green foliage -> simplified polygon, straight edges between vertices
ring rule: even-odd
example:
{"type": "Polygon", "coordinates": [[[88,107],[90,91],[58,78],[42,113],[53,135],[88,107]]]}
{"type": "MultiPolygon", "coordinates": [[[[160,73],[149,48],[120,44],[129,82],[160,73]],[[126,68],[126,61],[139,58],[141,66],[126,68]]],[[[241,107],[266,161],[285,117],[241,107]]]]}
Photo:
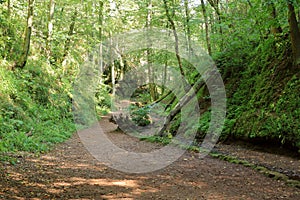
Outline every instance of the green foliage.
{"type": "Polygon", "coordinates": [[[199,139],[203,139],[204,138],[206,133],[207,133],[210,123],[211,115],[209,111],[208,111],[204,113],[203,113],[200,118],[199,122],[199,126],[197,134],[197,138],[199,139]]]}
{"type": "Polygon", "coordinates": [[[0,57],[10,60],[14,60],[20,51],[21,47],[21,42],[22,42],[18,36],[17,37],[16,29],[13,28],[18,28],[20,25],[16,19],[9,19],[8,14],[3,5],[0,4],[0,57]]]}
{"type": "Polygon", "coordinates": [[[228,116],[223,131],[223,137],[233,136],[239,138],[248,138],[252,139],[257,138],[264,140],[271,140],[299,148],[299,138],[300,134],[299,123],[294,123],[299,120],[299,103],[300,101],[298,93],[299,89],[299,79],[298,75],[293,76],[293,68],[289,58],[284,52],[290,51],[284,48],[285,44],[280,40],[275,42],[272,38],[260,43],[254,54],[245,60],[249,66],[240,73],[235,75],[229,76],[232,78],[226,88],[230,91],[229,96],[228,116]],[[274,50],[271,54],[267,50],[271,48],[274,50]],[[284,45],[278,46],[274,49],[276,43],[284,45]],[[241,78],[237,79],[239,75],[241,78]]]}
{"type": "MultiPolygon", "coordinates": [[[[70,113],[71,105],[68,100],[68,94],[63,93],[64,89],[57,86],[56,77],[51,76],[43,66],[37,66],[30,62],[24,70],[12,72],[6,69],[10,63],[1,63],[0,72],[1,76],[0,83],[0,140],[0,152],[28,151],[35,152],[43,152],[48,150],[55,143],[61,142],[70,137],[74,131],[74,127],[70,113]]],[[[37,64],[41,64],[41,62],[34,62],[37,64]]]]}
{"type": "Polygon", "coordinates": [[[149,106],[145,106],[140,108],[132,104],[130,108],[131,110],[130,114],[133,122],[135,122],[136,125],[141,126],[146,126],[152,123],[151,118],[149,114],[150,110],[149,106]]]}
{"type": "Polygon", "coordinates": [[[162,143],[164,145],[168,145],[171,141],[172,139],[168,137],[167,137],[152,136],[148,137],[144,137],[140,138],[140,140],[145,141],[151,142],[154,143],[162,143]]]}
{"type": "Polygon", "coordinates": [[[109,93],[109,88],[108,86],[103,84],[99,84],[97,88],[96,89],[95,97],[96,111],[98,116],[104,115],[108,113],[111,107],[111,97],[109,93]]]}

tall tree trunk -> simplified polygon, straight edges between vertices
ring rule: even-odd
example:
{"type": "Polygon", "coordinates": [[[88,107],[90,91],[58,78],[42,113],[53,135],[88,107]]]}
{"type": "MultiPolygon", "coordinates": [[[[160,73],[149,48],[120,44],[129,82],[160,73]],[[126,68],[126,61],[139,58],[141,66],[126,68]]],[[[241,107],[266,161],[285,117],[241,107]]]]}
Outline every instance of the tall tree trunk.
{"type": "Polygon", "coordinates": [[[164,69],[162,73],[162,89],[161,94],[162,96],[165,92],[165,90],[166,86],[165,88],[167,76],[167,70],[168,64],[167,60],[165,60],[164,69]]]}
{"type": "MultiPolygon", "coordinates": [[[[162,73],[162,90],[161,94],[162,96],[165,92],[165,88],[167,87],[165,87],[167,80],[167,75],[168,59],[168,54],[165,54],[164,58],[165,60],[164,65],[164,69],[162,73]]],[[[169,29],[169,24],[168,22],[166,26],[167,30],[169,29]]],[[[166,50],[168,46],[167,45],[169,44],[166,44],[166,50]]],[[[171,34],[171,32],[169,32],[169,37],[171,34]]]]}
{"type": "Polygon", "coordinates": [[[219,7],[219,0],[207,0],[210,5],[212,6],[216,13],[219,19],[220,17],[221,19],[221,13],[219,7]]]}
{"type": "MultiPolygon", "coordinates": [[[[98,33],[98,37],[100,44],[99,50],[100,56],[102,56],[103,53],[102,35],[103,29],[103,5],[104,7],[103,1],[99,1],[98,21],[99,27],[98,33]]],[[[103,59],[102,57],[100,59],[100,75],[102,76],[103,71],[104,73],[103,59]]],[[[102,83],[102,78],[101,76],[100,79],[100,83],[102,83]]]]}
{"type": "Polygon", "coordinates": [[[181,58],[179,52],[179,46],[178,35],[177,33],[175,24],[172,18],[171,18],[167,2],[167,0],[163,0],[165,8],[166,14],[167,17],[170,24],[172,31],[173,29],[173,34],[175,38],[175,51],[179,67],[181,75],[183,76],[181,77],[185,77],[185,76],[182,63],[181,58]]]}
{"type": "Polygon", "coordinates": [[[53,30],[53,21],[55,6],[55,0],[50,0],[49,4],[49,8],[48,23],[48,27],[46,46],[46,55],[49,62],[51,59],[51,45],[53,30]]]}
{"type": "Polygon", "coordinates": [[[115,78],[116,80],[115,75],[116,77],[115,72],[115,65],[113,60],[112,59],[111,66],[111,72],[112,86],[112,94],[114,97],[116,89],[115,84],[116,86],[116,82],[115,78]]]}
{"type": "Polygon", "coordinates": [[[30,48],[31,36],[33,23],[33,19],[34,13],[33,14],[34,6],[34,1],[36,0],[28,0],[28,9],[27,20],[27,24],[25,33],[25,37],[23,46],[23,50],[22,54],[20,58],[15,65],[14,68],[24,68],[26,64],[28,57],[30,48]]]}
{"type": "Polygon", "coordinates": [[[111,72],[111,77],[112,91],[112,95],[115,96],[116,86],[115,88],[116,84],[116,79],[115,68],[115,64],[112,56],[113,54],[113,45],[112,32],[111,29],[109,33],[110,43],[110,56],[111,72]]]}
{"type": "Polygon", "coordinates": [[[123,80],[124,79],[125,69],[125,64],[122,54],[119,54],[118,57],[119,57],[120,67],[120,80],[123,80]]]}
{"type": "MultiPolygon", "coordinates": [[[[148,41],[148,46],[146,51],[147,57],[148,71],[149,87],[150,91],[151,101],[155,101],[157,100],[156,87],[154,83],[154,74],[155,74],[153,70],[151,55],[152,55],[152,49],[151,51],[152,46],[152,42],[153,41],[148,41]]],[[[149,29],[153,28],[152,27],[152,0],[148,0],[147,13],[146,27],[149,29]]],[[[149,38],[147,39],[149,40],[149,38]]]]}
{"type": "Polygon", "coordinates": [[[7,3],[7,13],[9,14],[7,14],[9,19],[10,19],[11,11],[11,0],[8,0],[7,3]]]}
{"type": "Polygon", "coordinates": [[[291,39],[292,51],[293,51],[294,63],[295,65],[299,65],[300,63],[300,34],[297,20],[296,18],[295,9],[291,1],[288,1],[289,19],[290,35],[291,39]]]}
{"type": "MultiPolygon", "coordinates": [[[[273,2],[272,2],[268,4],[271,10],[271,19],[269,20],[275,20],[276,23],[279,23],[277,19],[277,12],[275,6],[273,2]]],[[[281,29],[280,25],[276,25],[275,27],[274,24],[271,28],[271,32],[274,36],[275,35],[279,33],[282,33],[282,27],[281,29]]]]}
{"type": "Polygon", "coordinates": [[[104,4],[103,1],[99,1],[99,13],[98,17],[99,29],[98,31],[99,35],[99,39],[100,43],[102,41],[103,27],[102,28],[103,24],[103,8],[104,4]]]}
{"type": "Polygon", "coordinates": [[[298,26],[300,26],[300,9],[298,12],[298,26]]]}
{"type": "Polygon", "coordinates": [[[205,28],[206,40],[208,52],[211,57],[212,54],[211,44],[210,41],[209,28],[208,19],[206,11],[206,6],[205,8],[204,0],[201,0],[201,2],[202,10],[205,22],[205,28]]]}
{"type": "Polygon", "coordinates": [[[117,43],[114,50],[115,56],[116,54],[119,60],[119,69],[117,70],[118,72],[117,71],[118,76],[115,76],[118,78],[116,79],[120,81],[124,79],[124,75],[125,65],[122,53],[122,50],[120,50],[118,45],[117,43]]]}
{"type": "Polygon", "coordinates": [[[184,0],[185,9],[186,25],[186,32],[187,36],[188,50],[190,54],[193,51],[191,45],[191,37],[190,22],[190,17],[189,2],[188,0],[184,0]]]}
{"type": "Polygon", "coordinates": [[[250,0],[247,0],[248,3],[251,9],[253,7],[252,2],[251,4],[250,0]]]}
{"type": "MultiPolygon", "coordinates": [[[[208,2],[215,11],[217,15],[217,20],[219,24],[221,24],[223,20],[223,18],[219,8],[219,0],[207,0],[208,2]]],[[[219,31],[219,32],[221,36],[221,42],[220,47],[221,45],[221,50],[222,50],[224,45],[223,32],[222,26],[220,26],[219,31]]]]}
{"type": "Polygon", "coordinates": [[[67,39],[65,43],[64,53],[63,56],[62,63],[64,63],[69,52],[71,41],[71,39],[74,34],[75,25],[78,12],[76,7],[75,10],[71,19],[71,23],[70,25],[68,34],[67,39]]]}

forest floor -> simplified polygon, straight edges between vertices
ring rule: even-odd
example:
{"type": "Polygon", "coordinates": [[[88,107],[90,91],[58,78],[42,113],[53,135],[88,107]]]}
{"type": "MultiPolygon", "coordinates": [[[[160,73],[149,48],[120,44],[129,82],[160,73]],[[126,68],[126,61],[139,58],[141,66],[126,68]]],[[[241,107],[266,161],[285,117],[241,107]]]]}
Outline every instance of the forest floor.
{"type": "MultiPolygon", "coordinates": [[[[200,160],[195,152],[187,152],[179,159],[167,167],[157,171],[143,174],[131,174],[115,170],[106,166],[91,156],[82,143],[78,134],[74,134],[72,138],[64,143],[58,145],[50,152],[39,156],[26,153],[17,156],[18,162],[14,165],[7,163],[0,163],[0,199],[31,199],[35,200],[42,199],[140,199],[181,199],[185,200],[200,199],[223,200],[232,199],[255,200],[270,199],[300,199],[300,189],[287,185],[285,181],[272,179],[251,168],[207,156],[200,160]]],[[[250,146],[236,144],[234,145],[218,145],[216,150],[225,154],[230,155],[277,170],[296,175],[300,173],[300,159],[270,152],[266,152],[250,146]]],[[[105,117],[100,123],[108,137],[119,147],[136,152],[148,152],[154,149],[161,148],[160,144],[145,142],[116,130],[116,125],[109,122],[105,117]]]]}

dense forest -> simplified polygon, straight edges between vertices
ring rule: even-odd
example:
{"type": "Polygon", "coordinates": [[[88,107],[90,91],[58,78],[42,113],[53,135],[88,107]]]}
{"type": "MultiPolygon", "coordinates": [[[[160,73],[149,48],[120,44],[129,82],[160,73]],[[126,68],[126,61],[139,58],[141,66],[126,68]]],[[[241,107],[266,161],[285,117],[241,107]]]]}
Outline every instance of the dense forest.
{"type": "Polygon", "coordinates": [[[201,74],[183,55],[181,44],[190,55],[197,54],[194,44],[200,44],[207,55],[211,57],[223,79],[226,91],[227,114],[219,141],[242,140],[258,143],[262,142],[293,149],[297,152],[300,148],[300,30],[300,0],[181,0],[166,0],[162,1],[150,0],[67,0],[61,1],[49,0],[45,1],[29,0],[0,0],[0,152],[26,151],[35,152],[45,152],[55,144],[66,140],[76,131],[75,123],[84,125],[91,119],[83,113],[79,116],[73,113],[80,105],[74,98],[74,84],[87,72],[81,67],[91,60],[95,52],[100,55],[104,51],[111,51],[111,62],[104,62],[97,60],[92,62],[101,72],[96,87],[92,88],[94,93],[92,107],[79,108],[83,110],[93,109],[99,119],[113,109],[112,100],[121,91],[117,88],[135,79],[127,75],[134,69],[139,80],[148,79],[147,84],[138,86],[134,92],[130,106],[130,119],[118,119],[120,123],[125,120],[129,120],[140,126],[146,126],[152,123],[151,108],[159,105],[154,114],[166,117],[162,127],[150,140],[167,142],[178,134],[182,117],[182,105],[187,103],[190,99],[188,95],[191,88],[195,91],[200,118],[189,118],[183,130],[186,135],[196,132],[194,143],[201,143],[209,129],[212,113],[211,93],[201,74]],[[154,49],[156,41],[152,41],[143,48],[133,49],[129,52],[123,52],[122,42],[109,49],[104,45],[114,37],[132,30],[165,30],[174,43],[169,46],[173,51],[166,48],[154,49]],[[171,80],[175,73],[186,80],[181,86],[184,92],[177,95],[164,84],[171,80]],[[147,67],[142,71],[137,71],[142,65],[147,67]],[[162,84],[156,84],[153,80],[159,80],[162,84]]]}

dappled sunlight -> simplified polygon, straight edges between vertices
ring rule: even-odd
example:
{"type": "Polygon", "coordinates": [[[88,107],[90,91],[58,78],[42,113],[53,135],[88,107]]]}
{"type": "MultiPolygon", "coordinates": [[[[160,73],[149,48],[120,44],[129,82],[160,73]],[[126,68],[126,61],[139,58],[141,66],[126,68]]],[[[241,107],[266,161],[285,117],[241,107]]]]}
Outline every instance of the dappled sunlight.
{"type": "Polygon", "coordinates": [[[129,188],[133,188],[138,186],[137,181],[133,180],[120,180],[102,179],[87,179],[75,177],[73,177],[69,179],[69,182],[60,182],[54,183],[54,186],[62,186],[81,185],[86,185],[84,184],[90,185],[109,186],[117,186],[129,188]]]}
{"type": "Polygon", "coordinates": [[[21,173],[15,172],[9,172],[9,178],[13,179],[17,181],[19,181],[23,180],[23,175],[21,173]]]}
{"type": "MultiPolygon", "coordinates": [[[[273,196],[281,193],[288,197],[292,193],[290,189],[281,187],[279,182],[273,182],[252,170],[211,158],[198,159],[194,153],[187,153],[181,158],[166,168],[151,173],[141,174],[128,174],[109,168],[98,161],[88,154],[78,141],[78,135],[74,135],[66,144],[62,144],[62,148],[56,148],[53,152],[43,155],[38,158],[36,156],[26,157],[18,164],[14,166],[6,165],[6,172],[7,184],[3,186],[0,198],[5,197],[4,199],[36,199],[40,200],[45,199],[105,199],[109,200],[122,199],[205,199],[211,199],[224,200],[230,199],[237,200],[239,199],[254,200],[253,195],[259,194],[262,199],[273,196]],[[249,193],[243,193],[240,191],[252,191],[249,193]],[[277,184],[276,188],[273,186],[277,184]]],[[[135,141],[124,135],[123,139],[134,145],[135,141]]]]}
{"type": "Polygon", "coordinates": [[[59,194],[64,192],[64,189],[59,189],[51,188],[46,190],[48,191],[46,192],[53,194],[59,194]]]}
{"type": "MultiPolygon", "coordinates": [[[[167,168],[159,171],[147,174],[135,175],[115,171],[100,164],[91,159],[87,161],[73,160],[73,156],[67,154],[62,158],[58,156],[44,156],[39,159],[26,159],[20,168],[11,166],[9,170],[11,186],[6,190],[9,194],[1,193],[0,194],[8,199],[29,199],[24,197],[34,197],[38,200],[53,198],[74,199],[105,199],[109,200],[124,199],[128,199],[132,200],[137,199],[182,199],[186,198],[193,199],[214,199],[221,200],[230,199],[237,200],[242,198],[248,200],[256,199],[249,194],[243,194],[244,196],[237,192],[242,188],[252,191],[255,186],[257,192],[270,194],[274,194],[274,190],[266,184],[259,188],[256,187],[257,182],[246,179],[244,176],[249,177],[253,175],[237,174],[240,169],[233,169],[229,172],[223,171],[229,168],[228,164],[222,163],[223,166],[219,169],[213,165],[220,164],[215,160],[205,160],[209,162],[204,165],[202,160],[197,160],[192,157],[186,156],[167,168]],[[200,167],[203,170],[199,171],[196,166],[200,167]],[[211,171],[215,171],[213,175],[211,171]],[[239,184],[242,180],[243,184],[239,184]],[[211,185],[214,185],[213,190],[211,185]]],[[[281,188],[275,191],[282,192],[281,188]]]]}

